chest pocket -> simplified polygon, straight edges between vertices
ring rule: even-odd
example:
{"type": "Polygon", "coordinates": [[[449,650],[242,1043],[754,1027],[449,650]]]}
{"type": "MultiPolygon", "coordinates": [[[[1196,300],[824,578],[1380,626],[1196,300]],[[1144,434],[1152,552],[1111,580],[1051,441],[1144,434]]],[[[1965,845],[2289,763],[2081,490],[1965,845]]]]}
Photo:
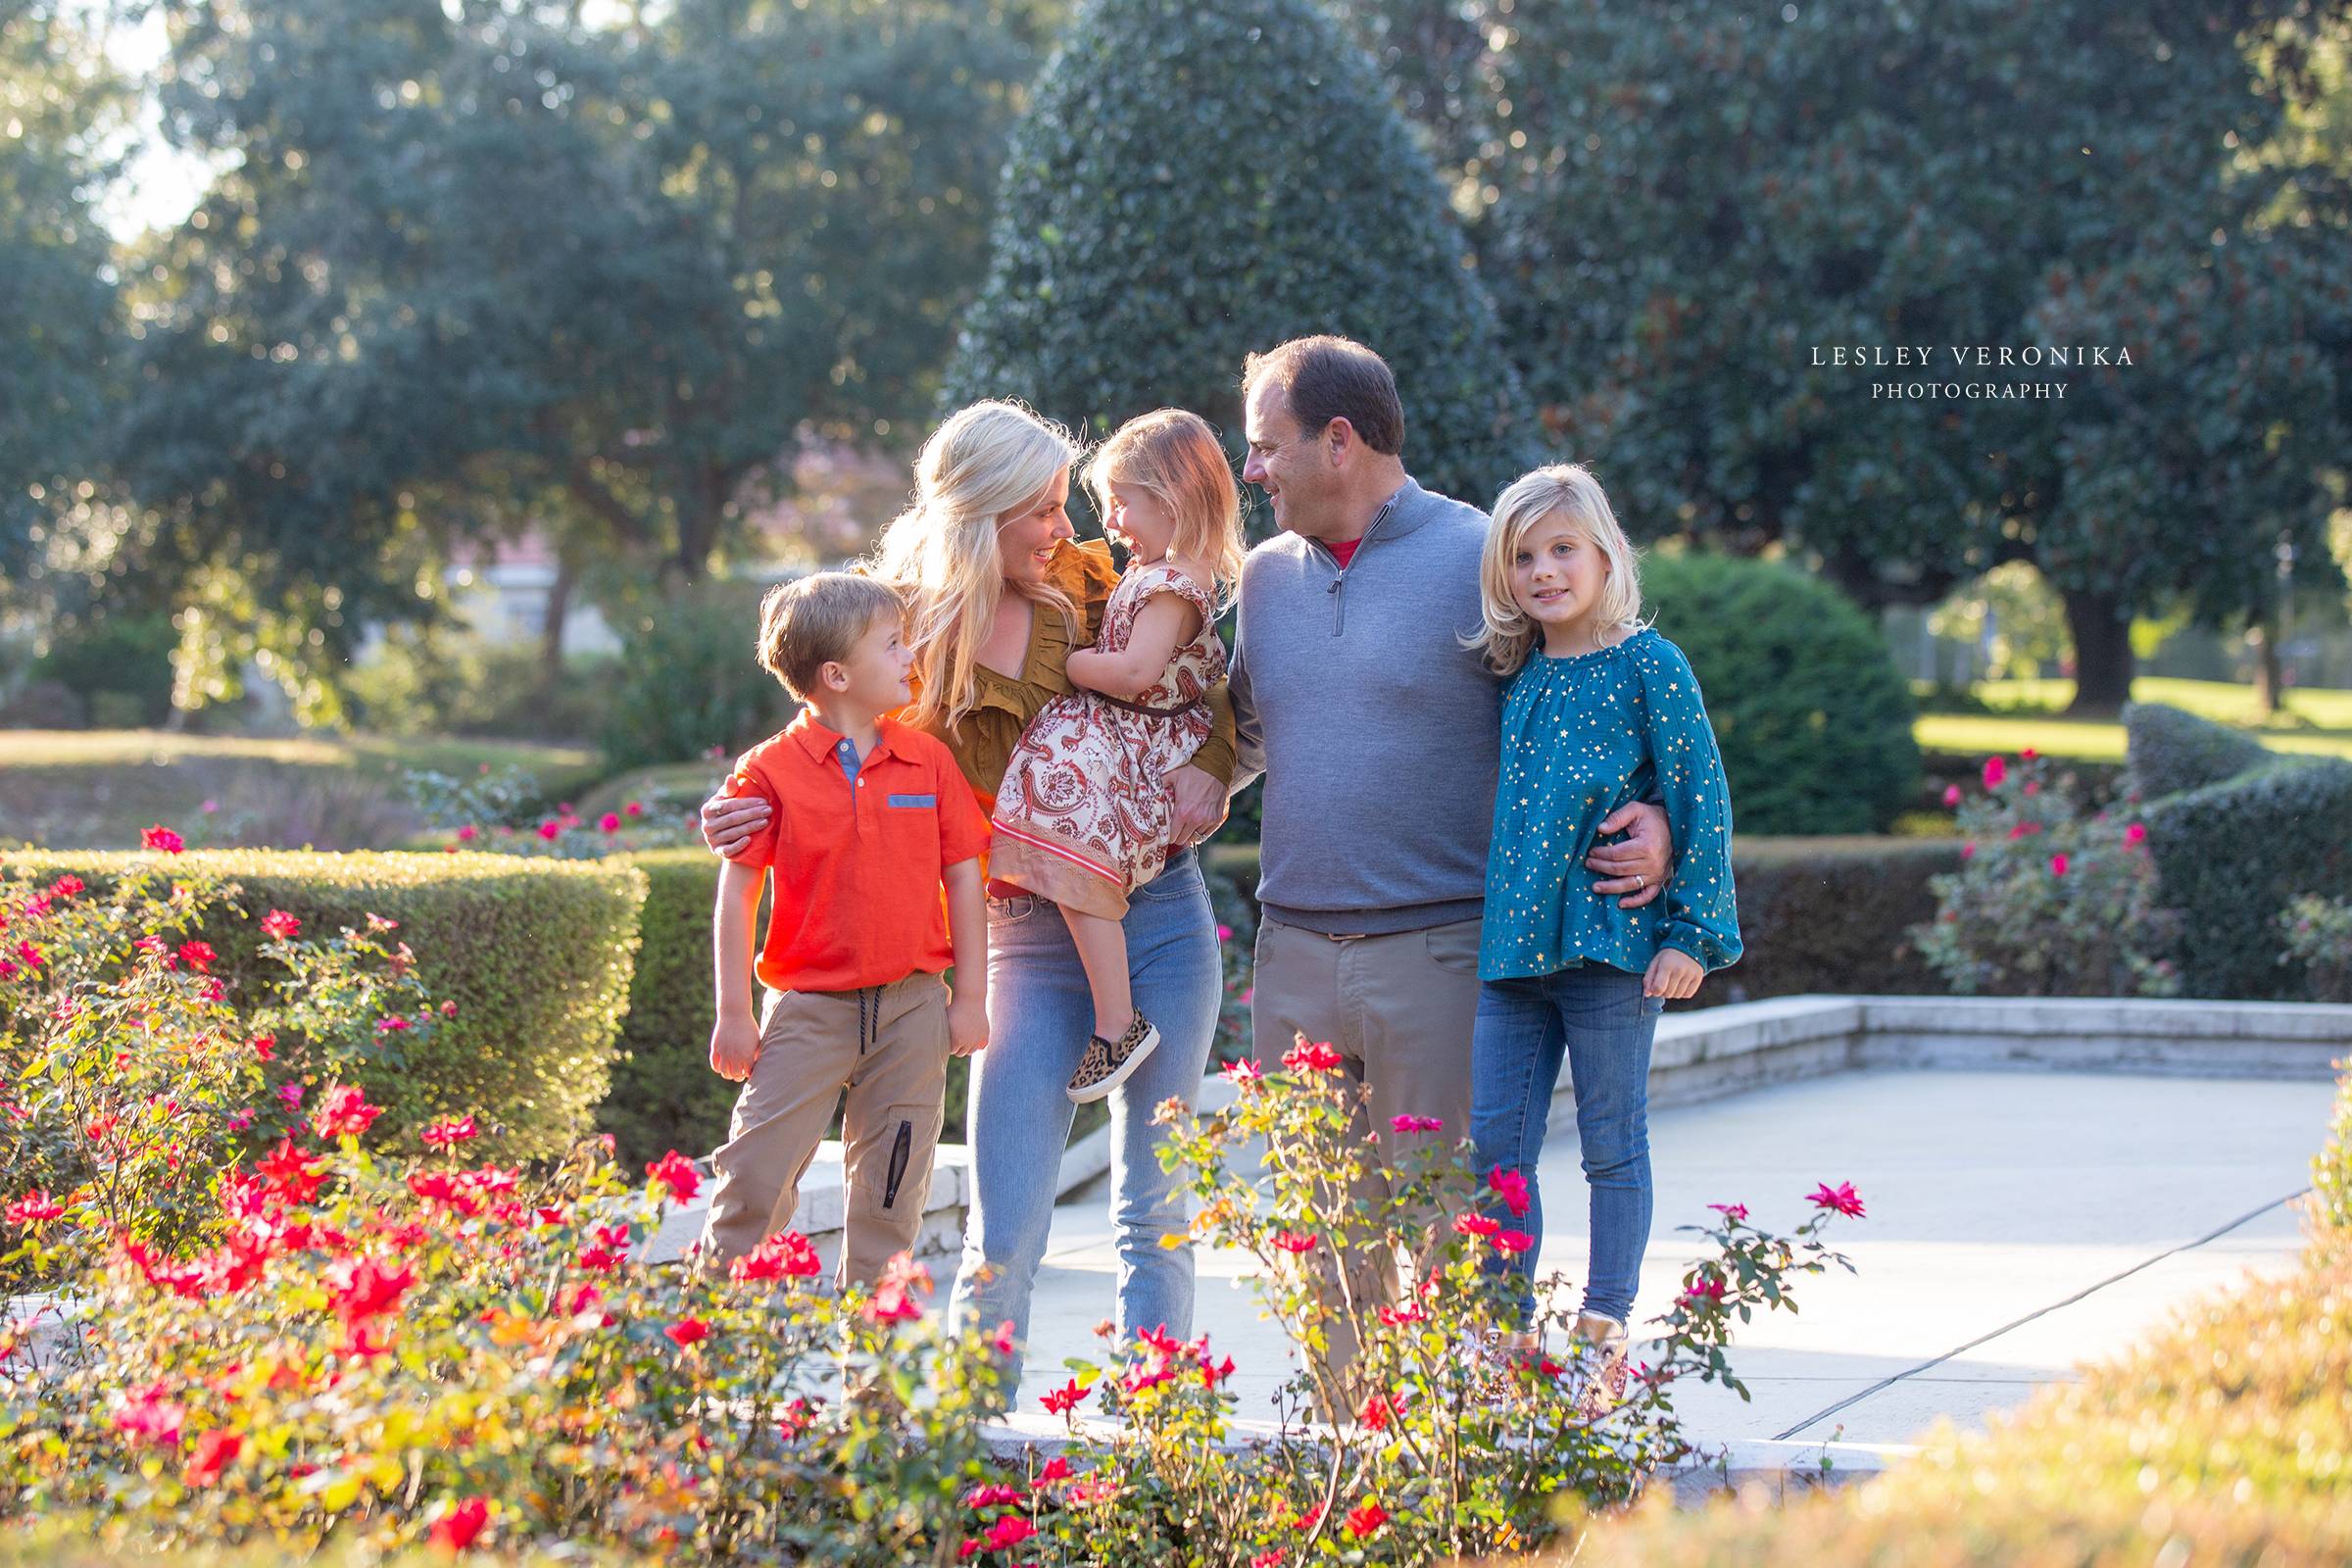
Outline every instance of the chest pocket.
{"type": "Polygon", "coordinates": [[[887,799],[887,806],[892,808],[937,809],[937,795],[929,793],[919,794],[890,794],[887,799]]]}

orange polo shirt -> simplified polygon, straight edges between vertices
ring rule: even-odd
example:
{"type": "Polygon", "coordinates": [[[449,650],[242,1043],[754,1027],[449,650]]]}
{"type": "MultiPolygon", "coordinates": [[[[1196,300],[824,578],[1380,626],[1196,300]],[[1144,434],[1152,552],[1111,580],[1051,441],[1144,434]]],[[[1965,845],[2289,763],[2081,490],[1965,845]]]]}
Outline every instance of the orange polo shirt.
{"type": "Polygon", "coordinates": [[[840,991],[893,983],[916,971],[940,973],[953,963],[941,877],[946,867],[982,855],[991,831],[955,758],[943,743],[908,726],[884,718],[873,747],[858,762],[854,785],[838,753],[845,740],[804,710],[786,729],[744,755],[729,777],[728,794],[760,796],[772,807],[768,825],[737,861],[767,868],[772,879],[771,910],[756,971],[761,983],[782,991],[840,991]]]}

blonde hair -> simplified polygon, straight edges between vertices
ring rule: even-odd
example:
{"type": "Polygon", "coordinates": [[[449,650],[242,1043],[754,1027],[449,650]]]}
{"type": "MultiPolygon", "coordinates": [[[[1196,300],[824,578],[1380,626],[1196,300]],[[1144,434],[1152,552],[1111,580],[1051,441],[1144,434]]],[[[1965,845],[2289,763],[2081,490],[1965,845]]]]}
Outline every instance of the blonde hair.
{"type": "Polygon", "coordinates": [[[814,573],[771,588],[761,600],[757,649],[760,663],[805,703],[816,689],[824,663],[844,660],[880,617],[888,614],[896,624],[906,613],[901,599],[889,586],[864,575],[834,571],[814,573]]]}
{"type": "Polygon", "coordinates": [[[1207,564],[1221,606],[1237,584],[1246,551],[1241,524],[1239,493],[1229,460],[1212,427],[1196,414],[1165,407],[1124,422],[1089,459],[1085,481],[1102,515],[1112,511],[1112,483],[1131,485],[1152,495],[1172,514],[1176,524],[1169,548],[1172,555],[1207,564]]]}
{"type": "Polygon", "coordinates": [[[1463,639],[1466,647],[1482,650],[1488,666],[1503,676],[1517,672],[1541,639],[1541,627],[1518,607],[1511,583],[1512,560],[1521,541],[1537,523],[1555,514],[1567,518],[1603,557],[1606,572],[1597,612],[1597,630],[1635,632],[1643,626],[1636,553],[1596,479],[1581,465],[1554,465],[1533,470],[1508,486],[1496,500],[1479,572],[1484,625],[1476,636],[1463,639]]]}
{"type": "MultiPolygon", "coordinates": [[[[955,413],[924,444],[916,458],[913,504],[888,524],[871,569],[899,592],[909,608],[908,645],[913,657],[917,693],[908,716],[917,726],[953,728],[977,703],[977,651],[1005,591],[999,530],[1075,463],[1081,450],[1065,429],[1015,402],[990,399],[955,413]]],[[[1076,631],[1077,615],[1067,597],[1048,585],[1018,585],[1016,591],[1058,610],[1076,631]]]]}

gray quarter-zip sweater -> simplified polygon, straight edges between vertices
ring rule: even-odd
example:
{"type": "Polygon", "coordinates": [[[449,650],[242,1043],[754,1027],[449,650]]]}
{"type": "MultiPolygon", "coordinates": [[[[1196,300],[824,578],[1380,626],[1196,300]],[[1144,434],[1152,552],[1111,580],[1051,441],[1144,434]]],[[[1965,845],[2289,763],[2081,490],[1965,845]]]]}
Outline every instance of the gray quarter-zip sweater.
{"type": "Polygon", "coordinates": [[[1230,676],[1241,756],[1234,786],[1264,773],[1260,902],[1276,920],[1328,934],[1404,932],[1480,916],[1498,765],[1501,684],[1459,640],[1480,627],[1479,564],[1490,519],[1476,508],[1428,492],[1409,479],[1377,514],[1347,568],[1321,544],[1286,532],[1252,550],[1243,571],[1230,676]]]}

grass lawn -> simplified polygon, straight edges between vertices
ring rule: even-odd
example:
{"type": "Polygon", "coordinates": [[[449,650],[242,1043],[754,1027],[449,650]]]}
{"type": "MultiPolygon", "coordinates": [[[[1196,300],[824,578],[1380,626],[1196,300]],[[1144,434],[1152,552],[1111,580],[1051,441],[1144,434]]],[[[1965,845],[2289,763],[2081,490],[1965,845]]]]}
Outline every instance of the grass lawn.
{"type": "MultiPolygon", "coordinates": [[[[2121,762],[2125,754],[2125,734],[2120,722],[2064,718],[2060,712],[2073,696],[2073,683],[2061,680],[1984,682],[1974,690],[1988,705],[2014,710],[1990,714],[1926,713],[1918,718],[1914,732],[1923,751],[1968,755],[2012,754],[2030,746],[2050,757],[2121,762]]],[[[2211,719],[2250,729],[2273,750],[2352,758],[2352,691],[2318,689],[2290,693],[2286,713],[2269,723],[2260,722],[2251,686],[2144,676],[2133,683],[2133,699],[2177,707],[2211,719]]]]}
{"type": "Polygon", "coordinates": [[[0,843],[29,842],[50,847],[135,848],[140,829],[156,821],[178,829],[194,844],[260,844],[339,849],[388,846],[402,842],[417,826],[398,784],[403,768],[426,768],[462,775],[518,764],[554,793],[584,788],[598,776],[596,754],[582,749],[465,738],[301,737],[278,739],[188,735],[147,730],[45,731],[0,730],[0,843]]]}

